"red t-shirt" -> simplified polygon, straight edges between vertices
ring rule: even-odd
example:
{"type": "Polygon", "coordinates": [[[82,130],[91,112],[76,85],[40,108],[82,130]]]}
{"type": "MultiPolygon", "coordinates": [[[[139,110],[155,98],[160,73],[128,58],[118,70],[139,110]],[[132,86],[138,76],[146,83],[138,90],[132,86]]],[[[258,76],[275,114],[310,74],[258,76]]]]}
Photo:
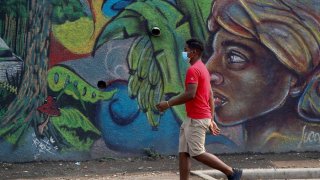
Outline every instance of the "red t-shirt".
{"type": "Polygon", "coordinates": [[[186,103],[186,108],[187,116],[194,119],[201,119],[212,118],[212,115],[209,101],[210,99],[210,87],[211,89],[210,80],[210,75],[206,67],[202,61],[198,60],[195,64],[188,68],[186,75],[185,83],[185,87],[187,90],[187,85],[190,84],[197,84],[197,88],[196,95],[194,99],[186,103]]]}

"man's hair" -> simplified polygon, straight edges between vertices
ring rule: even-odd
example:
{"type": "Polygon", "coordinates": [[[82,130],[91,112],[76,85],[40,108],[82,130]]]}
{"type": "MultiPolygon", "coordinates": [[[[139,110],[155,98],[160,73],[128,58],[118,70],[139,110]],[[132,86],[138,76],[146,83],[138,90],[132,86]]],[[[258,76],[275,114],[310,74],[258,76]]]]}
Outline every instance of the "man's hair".
{"type": "Polygon", "coordinates": [[[190,49],[195,49],[199,51],[201,53],[202,53],[204,49],[204,45],[203,44],[200,40],[192,38],[192,39],[187,40],[186,43],[190,49]]]}

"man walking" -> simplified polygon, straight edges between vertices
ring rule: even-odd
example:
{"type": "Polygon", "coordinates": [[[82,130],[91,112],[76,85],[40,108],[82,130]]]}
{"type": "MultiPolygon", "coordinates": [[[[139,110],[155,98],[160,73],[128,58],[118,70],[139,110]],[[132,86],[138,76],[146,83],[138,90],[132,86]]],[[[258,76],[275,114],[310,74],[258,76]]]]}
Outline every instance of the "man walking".
{"type": "Polygon", "coordinates": [[[214,135],[218,135],[220,131],[213,119],[214,115],[214,101],[210,83],[210,76],[208,71],[201,59],[201,56],[204,48],[202,43],[195,39],[186,40],[185,51],[182,55],[184,60],[191,64],[186,73],[185,86],[185,92],[167,101],[163,101],[158,104],[157,105],[158,110],[162,112],[172,106],[183,104],[185,104],[188,118],[183,123],[180,128],[179,147],[179,160],[180,180],[185,180],[189,179],[190,169],[191,164],[190,157],[191,157],[215,169],[222,171],[230,179],[240,179],[243,170],[232,168],[227,165],[216,156],[205,151],[205,136],[208,129],[214,135]]]}

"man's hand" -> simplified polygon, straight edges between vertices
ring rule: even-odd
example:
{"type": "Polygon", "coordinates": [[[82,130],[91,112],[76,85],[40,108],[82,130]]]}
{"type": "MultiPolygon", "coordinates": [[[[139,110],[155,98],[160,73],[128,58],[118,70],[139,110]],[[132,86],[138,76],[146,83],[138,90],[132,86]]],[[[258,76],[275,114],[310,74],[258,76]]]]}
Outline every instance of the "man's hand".
{"type": "Polygon", "coordinates": [[[168,103],[168,101],[161,101],[160,103],[156,105],[157,109],[161,112],[162,112],[169,108],[170,106],[168,103]]]}
{"type": "Polygon", "coordinates": [[[216,135],[215,136],[220,134],[220,130],[216,123],[215,123],[213,119],[212,118],[211,123],[209,127],[209,129],[212,135],[216,135]]]}

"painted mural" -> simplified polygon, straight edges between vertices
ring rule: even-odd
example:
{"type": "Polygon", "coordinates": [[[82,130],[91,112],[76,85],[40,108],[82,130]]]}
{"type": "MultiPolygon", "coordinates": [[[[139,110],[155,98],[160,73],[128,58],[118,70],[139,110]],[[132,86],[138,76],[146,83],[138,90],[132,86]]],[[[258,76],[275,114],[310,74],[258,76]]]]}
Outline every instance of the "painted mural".
{"type": "Polygon", "coordinates": [[[203,58],[210,72],[212,88],[215,94],[216,112],[215,119],[223,131],[220,136],[207,136],[206,147],[208,151],[218,153],[249,152],[318,151],[320,146],[320,4],[318,0],[213,0],[25,0],[0,1],[0,161],[66,160],[82,160],[108,156],[140,156],[151,151],[166,155],[177,155],[179,128],[186,116],[184,106],[176,106],[162,114],[154,107],[159,101],[167,99],[184,91],[184,76],[188,65],[182,59],[181,54],[186,40],[192,37],[199,39],[207,45],[203,58]]]}

